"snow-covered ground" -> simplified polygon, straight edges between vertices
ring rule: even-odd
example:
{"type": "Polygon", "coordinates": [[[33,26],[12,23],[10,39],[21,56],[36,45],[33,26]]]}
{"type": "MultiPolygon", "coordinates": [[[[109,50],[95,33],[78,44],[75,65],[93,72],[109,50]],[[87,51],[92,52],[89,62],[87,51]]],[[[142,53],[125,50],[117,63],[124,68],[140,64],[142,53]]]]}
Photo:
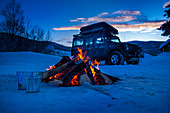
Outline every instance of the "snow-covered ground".
{"type": "Polygon", "coordinates": [[[140,63],[139,65],[124,65],[118,66],[102,65],[99,67],[101,71],[110,75],[119,77],[122,80],[113,85],[101,86],[94,86],[87,84],[77,87],[58,87],[48,86],[45,84],[41,84],[40,93],[27,93],[23,90],[21,91],[17,90],[16,71],[43,71],[51,65],[56,63],[62,58],[60,57],[30,52],[22,52],[16,53],[5,52],[0,54],[0,113],[45,113],[49,112],[54,113],[170,113],[170,76],[169,72],[170,66],[170,53],[164,53],[158,56],[154,57],[146,54],[144,59],[140,63]]]}

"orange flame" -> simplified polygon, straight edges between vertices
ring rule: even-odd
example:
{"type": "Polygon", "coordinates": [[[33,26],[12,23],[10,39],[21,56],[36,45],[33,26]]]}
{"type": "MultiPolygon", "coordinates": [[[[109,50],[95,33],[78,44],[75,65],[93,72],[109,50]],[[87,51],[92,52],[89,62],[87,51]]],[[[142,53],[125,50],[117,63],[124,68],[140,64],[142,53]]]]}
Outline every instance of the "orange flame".
{"type": "Polygon", "coordinates": [[[96,67],[99,71],[99,67],[98,66],[100,65],[100,61],[99,63],[96,59],[92,61],[91,64],[90,68],[93,74],[94,79],[96,75],[96,71],[95,73],[93,66],[97,65],[96,66],[96,67]]]}
{"type": "Polygon", "coordinates": [[[53,66],[48,66],[51,68],[48,69],[47,67],[46,70],[48,71],[53,69],[56,68],[54,64],[53,66]]]}
{"type": "Polygon", "coordinates": [[[99,62],[95,59],[93,64],[98,66],[96,67],[99,71],[99,66],[101,62],[99,62]]]}
{"type": "Polygon", "coordinates": [[[79,52],[78,55],[81,60],[83,60],[84,59],[82,49],[79,49],[79,47],[77,48],[79,52]]]}
{"type": "Polygon", "coordinates": [[[84,48],[80,49],[79,47],[77,48],[79,52],[76,57],[76,61],[80,60],[80,59],[84,61],[85,62],[89,61],[87,59],[90,57],[86,56],[87,52],[87,51],[83,53],[82,51],[83,49],[84,48]]]}
{"type": "Polygon", "coordinates": [[[93,77],[95,77],[96,72],[95,72],[93,67],[91,66],[90,65],[91,72],[92,70],[93,77]]]}
{"type": "MultiPolygon", "coordinates": [[[[96,67],[99,71],[99,66],[101,62],[98,62],[96,59],[92,61],[91,61],[90,65],[91,63],[90,67],[91,71],[96,82],[97,82],[97,78],[96,73],[94,70],[93,66],[97,66],[96,67]]],[[[82,52],[83,48],[82,49],[78,48],[77,48],[79,52],[77,56],[78,56],[77,59],[78,61],[80,59],[84,61],[85,62],[87,62],[89,58],[87,55],[86,57],[87,51],[84,53],[82,52]]],[[[86,71],[88,70],[84,69],[86,73],[88,72],[86,71]]]]}
{"type": "Polygon", "coordinates": [[[78,80],[78,76],[80,74],[78,74],[76,75],[75,75],[71,81],[71,85],[75,86],[76,84],[78,87],[79,83],[78,80]]]}

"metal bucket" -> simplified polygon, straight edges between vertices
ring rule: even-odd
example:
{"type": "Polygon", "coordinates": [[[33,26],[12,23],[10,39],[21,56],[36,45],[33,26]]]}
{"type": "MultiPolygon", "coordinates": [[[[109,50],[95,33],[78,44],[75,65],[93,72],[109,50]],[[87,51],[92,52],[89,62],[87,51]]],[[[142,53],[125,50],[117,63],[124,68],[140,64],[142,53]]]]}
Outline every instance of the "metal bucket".
{"type": "Polygon", "coordinates": [[[26,72],[24,73],[24,77],[26,88],[26,92],[29,93],[33,93],[41,91],[40,90],[40,86],[42,79],[42,72],[26,72]]]}
{"type": "Polygon", "coordinates": [[[18,90],[25,90],[26,88],[24,76],[24,72],[16,72],[17,79],[18,83],[18,90]]]}

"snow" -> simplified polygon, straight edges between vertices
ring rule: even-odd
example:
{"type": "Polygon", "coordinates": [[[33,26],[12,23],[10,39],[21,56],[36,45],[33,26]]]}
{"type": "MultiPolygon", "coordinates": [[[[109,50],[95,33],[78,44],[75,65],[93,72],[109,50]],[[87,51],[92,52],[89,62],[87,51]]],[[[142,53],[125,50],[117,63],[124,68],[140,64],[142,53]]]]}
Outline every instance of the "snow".
{"type": "Polygon", "coordinates": [[[15,74],[17,70],[18,71],[45,71],[47,67],[48,69],[50,65],[51,66],[54,65],[62,58],[58,56],[57,56],[41,54],[40,53],[26,52],[1,52],[0,55],[0,59],[1,57],[0,62],[1,66],[0,67],[0,72],[1,70],[0,74],[15,74]]]}
{"type": "Polygon", "coordinates": [[[40,93],[26,93],[25,90],[17,91],[16,71],[43,71],[51,65],[55,64],[62,58],[58,56],[46,55],[38,53],[28,52],[1,52],[0,55],[0,105],[1,113],[45,113],[49,112],[53,113],[57,112],[58,113],[108,113],[145,113],[170,113],[170,76],[169,72],[170,66],[170,52],[160,54],[160,55],[155,57],[145,54],[145,58],[141,61],[139,65],[123,65],[117,66],[103,65],[99,66],[100,70],[105,73],[110,75],[119,77],[122,80],[113,85],[101,86],[94,86],[86,83],[82,86],[76,87],[60,87],[48,86],[47,84],[41,83],[40,93]]]}

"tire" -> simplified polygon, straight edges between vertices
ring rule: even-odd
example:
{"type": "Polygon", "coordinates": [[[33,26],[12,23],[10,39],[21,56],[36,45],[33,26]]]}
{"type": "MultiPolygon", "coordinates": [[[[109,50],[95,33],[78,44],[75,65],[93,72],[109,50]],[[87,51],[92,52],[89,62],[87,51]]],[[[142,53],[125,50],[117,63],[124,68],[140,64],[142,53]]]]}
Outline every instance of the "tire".
{"type": "Polygon", "coordinates": [[[124,63],[124,58],[123,54],[118,51],[115,51],[110,54],[108,59],[109,63],[109,64],[114,65],[123,65],[124,63]]]}

